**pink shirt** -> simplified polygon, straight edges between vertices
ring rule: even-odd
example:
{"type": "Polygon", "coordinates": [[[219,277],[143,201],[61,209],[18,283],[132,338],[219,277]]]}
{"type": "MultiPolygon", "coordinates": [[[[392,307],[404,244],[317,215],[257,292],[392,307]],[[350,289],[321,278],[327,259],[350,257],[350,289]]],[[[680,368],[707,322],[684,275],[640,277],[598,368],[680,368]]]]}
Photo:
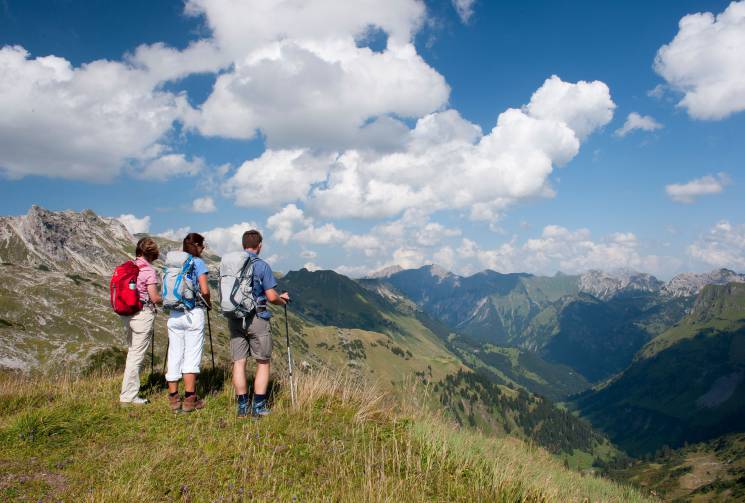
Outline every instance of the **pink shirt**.
{"type": "Polygon", "coordinates": [[[144,302],[149,301],[149,295],[147,289],[148,285],[157,285],[158,282],[156,272],[149,262],[142,257],[137,257],[135,263],[140,269],[137,279],[136,287],[140,295],[140,299],[144,302]]]}

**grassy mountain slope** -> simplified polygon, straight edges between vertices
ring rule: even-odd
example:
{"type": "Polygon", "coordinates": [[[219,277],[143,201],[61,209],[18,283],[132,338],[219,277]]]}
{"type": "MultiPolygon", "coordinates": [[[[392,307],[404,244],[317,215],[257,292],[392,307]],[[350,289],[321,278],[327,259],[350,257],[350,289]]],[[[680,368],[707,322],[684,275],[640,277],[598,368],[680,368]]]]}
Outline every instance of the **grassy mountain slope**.
{"type": "Polygon", "coordinates": [[[745,500],[745,434],[735,434],[717,438],[708,442],[691,445],[678,450],[664,450],[653,458],[635,462],[623,469],[609,470],[610,475],[621,481],[633,483],[646,491],[653,491],[667,501],[725,502],[745,500]]]}
{"type": "Polygon", "coordinates": [[[125,501],[473,501],[516,502],[581,501],[636,502],[648,501],[635,489],[565,469],[550,454],[512,438],[494,439],[457,429],[434,417],[393,411],[390,399],[339,377],[308,376],[300,381],[298,407],[292,408],[284,391],[274,395],[274,415],[259,421],[240,421],[233,417],[231,384],[213,380],[206,408],[191,414],[173,414],[167,409],[164,392],[153,393],[151,407],[121,408],[112,401],[119,383],[115,378],[92,378],[84,381],[30,382],[6,378],[0,381],[0,499],[20,501],[54,500],[125,501]]]}
{"type": "Polygon", "coordinates": [[[665,341],[662,345],[652,343],[640,353],[636,361],[617,378],[600,389],[579,396],[575,402],[582,414],[617,443],[633,454],[651,453],[663,446],[680,447],[686,442],[699,442],[727,433],[745,430],[742,420],[745,415],[745,297],[745,284],[731,284],[723,286],[709,286],[700,293],[694,310],[677,326],[659,336],[665,341]]]}

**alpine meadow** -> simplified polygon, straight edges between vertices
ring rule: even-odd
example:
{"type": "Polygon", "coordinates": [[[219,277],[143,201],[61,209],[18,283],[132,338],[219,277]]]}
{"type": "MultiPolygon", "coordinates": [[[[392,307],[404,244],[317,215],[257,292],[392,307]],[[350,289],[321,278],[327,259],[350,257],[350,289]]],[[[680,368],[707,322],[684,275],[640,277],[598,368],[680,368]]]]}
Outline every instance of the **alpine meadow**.
{"type": "Polygon", "coordinates": [[[482,0],[184,0],[104,2],[73,0],[3,0],[0,4],[0,274],[0,501],[39,502],[609,502],[745,502],[745,142],[745,0],[501,2],[482,0]]]}

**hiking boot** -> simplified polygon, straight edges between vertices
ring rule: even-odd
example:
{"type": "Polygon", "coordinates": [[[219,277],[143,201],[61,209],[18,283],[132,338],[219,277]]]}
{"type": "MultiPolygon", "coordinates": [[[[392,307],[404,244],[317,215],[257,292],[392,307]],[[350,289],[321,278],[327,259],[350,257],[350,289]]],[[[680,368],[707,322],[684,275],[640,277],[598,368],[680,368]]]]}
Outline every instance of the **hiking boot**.
{"type": "Polygon", "coordinates": [[[172,411],[175,412],[179,412],[182,408],[182,401],[181,397],[178,394],[174,396],[168,396],[169,405],[172,411]]]}
{"type": "Polygon", "coordinates": [[[182,405],[183,412],[191,412],[200,409],[204,407],[204,401],[195,394],[188,397],[184,398],[182,405]]]}
{"type": "Polygon", "coordinates": [[[238,401],[237,408],[237,417],[240,418],[244,418],[248,417],[250,408],[250,402],[247,401],[243,403],[239,402],[238,401]]]}
{"type": "Polygon", "coordinates": [[[257,418],[268,416],[271,412],[266,401],[253,405],[252,410],[252,415],[257,418]]]}
{"type": "Polygon", "coordinates": [[[130,401],[120,401],[121,406],[136,405],[141,405],[148,404],[150,400],[143,398],[139,397],[135,397],[130,401]]]}

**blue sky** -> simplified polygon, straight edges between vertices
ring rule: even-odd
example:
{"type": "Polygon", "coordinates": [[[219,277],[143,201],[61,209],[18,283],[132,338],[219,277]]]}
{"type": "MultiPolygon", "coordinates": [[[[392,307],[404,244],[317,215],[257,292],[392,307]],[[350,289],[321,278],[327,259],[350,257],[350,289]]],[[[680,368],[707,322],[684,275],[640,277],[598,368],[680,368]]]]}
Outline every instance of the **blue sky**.
{"type": "Polygon", "coordinates": [[[208,243],[220,253],[236,246],[243,228],[253,224],[265,231],[267,255],[279,270],[322,267],[357,276],[394,263],[409,267],[435,262],[463,274],[485,269],[545,273],[624,268],[648,271],[666,279],[677,272],[727,267],[745,271],[745,220],[741,195],[745,155],[745,2],[488,2],[484,0],[296,3],[296,7],[257,1],[122,2],[4,1],[0,3],[0,128],[0,214],[24,214],[32,203],[55,209],[91,209],[103,215],[123,218],[134,230],[178,236],[187,228],[207,234],[208,243]],[[622,128],[633,112],[637,128],[622,128]]]}

